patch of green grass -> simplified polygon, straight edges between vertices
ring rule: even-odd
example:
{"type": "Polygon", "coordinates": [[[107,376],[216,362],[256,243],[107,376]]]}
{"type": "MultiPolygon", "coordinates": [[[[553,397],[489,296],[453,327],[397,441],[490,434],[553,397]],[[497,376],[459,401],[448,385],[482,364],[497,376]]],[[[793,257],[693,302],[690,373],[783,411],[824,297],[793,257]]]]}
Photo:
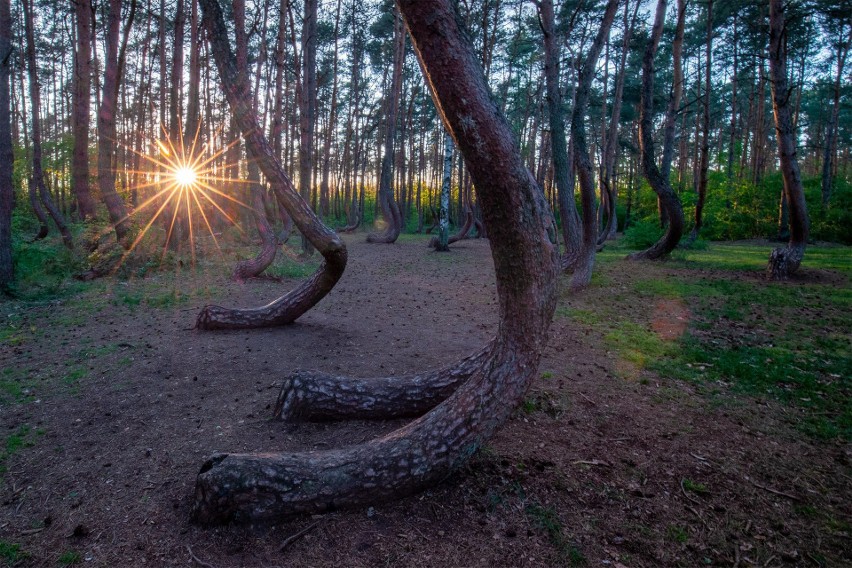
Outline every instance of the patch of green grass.
{"type": "Polygon", "coordinates": [[[14,433],[10,434],[6,437],[5,442],[0,450],[0,475],[4,474],[6,470],[5,462],[16,453],[25,448],[33,446],[35,442],[32,439],[29,426],[25,425],[18,428],[14,433]]]}
{"type": "Polygon", "coordinates": [[[70,550],[62,553],[58,560],[59,565],[67,566],[77,564],[81,562],[82,558],[81,554],[77,551],[70,550]]]}
{"type": "Polygon", "coordinates": [[[651,363],[660,359],[675,356],[678,350],[677,344],[660,338],[655,332],[641,325],[628,321],[623,321],[603,337],[607,346],[618,353],[621,358],[630,362],[640,368],[646,368],[651,363]]]}
{"type": "Polygon", "coordinates": [[[683,488],[688,491],[699,494],[704,494],[709,492],[707,488],[704,484],[693,481],[685,477],[682,481],[683,488]]]}
{"type": "Polygon", "coordinates": [[[555,315],[558,317],[562,317],[571,319],[576,322],[584,325],[593,326],[601,323],[601,315],[596,311],[586,309],[568,308],[570,307],[559,306],[556,310],[555,315]]]}
{"type": "Polygon", "coordinates": [[[669,525],[667,532],[670,538],[674,541],[682,544],[687,542],[688,538],[688,534],[685,528],[680,526],[674,525],[669,525]]]}
{"type": "Polygon", "coordinates": [[[556,549],[561,557],[565,559],[570,566],[578,566],[586,564],[586,559],[582,553],[570,540],[564,533],[561,522],[556,511],[552,506],[545,507],[535,502],[526,505],[524,510],[529,519],[539,528],[543,530],[547,535],[551,543],[556,549]]]}
{"type": "Polygon", "coordinates": [[[80,367],[75,367],[68,371],[62,378],[62,382],[67,385],[71,386],[75,385],[78,381],[86,376],[87,372],[84,368],[80,367]]]}
{"type": "Polygon", "coordinates": [[[11,567],[28,556],[25,552],[21,550],[21,546],[18,544],[0,540],[0,561],[2,561],[5,566],[11,567]]]}
{"type": "Polygon", "coordinates": [[[273,264],[268,267],[264,274],[274,277],[292,279],[303,279],[313,274],[319,267],[321,261],[319,255],[315,254],[307,259],[292,258],[286,255],[277,255],[276,259],[273,264]]]}
{"type": "Polygon", "coordinates": [[[25,381],[23,371],[14,365],[0,370],[0,402],[20,402],[24,400],[28,394],[27,390],[29,386],[25,381]]]}

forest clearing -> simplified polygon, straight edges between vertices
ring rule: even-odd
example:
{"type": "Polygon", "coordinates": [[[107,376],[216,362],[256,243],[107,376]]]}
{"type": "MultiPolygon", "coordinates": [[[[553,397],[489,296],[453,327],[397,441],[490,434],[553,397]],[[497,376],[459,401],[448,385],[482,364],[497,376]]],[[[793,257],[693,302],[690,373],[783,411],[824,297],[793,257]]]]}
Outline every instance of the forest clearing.
{"type": "Polygon", "coordinates": [[[702,251],[684,251],[665,264],[627,264],[623,246],[606,249],[590,289],[575,296],[563,288],[538,378],[505,427],[468,465],[434,488],[399,502],[258,526],[205,529],[189,522],[195,476],[202,458],[216,450],[257,452],[325,449],[365,441],[400,426],[398,421],[288,424],[270,419],[282,376],[302,367],[366,377],[427,370],[470,353],[490,337],[497,322],[493,269],[486,240],[463,240],[449,255],[427,250],[424,236],[406,236],[391,249],[347,238],[352,264],[333,292],[294,325],[281,328],[210,333],[192,329],[198,309],[207,302],[254,306],[293,286],[311,267],[290,258],[276,266],[283,281],[256,280],[234,285],[220,260],[200,261],[195,270],[174,266],[147,276],[73,284],[50,299],[3,303],[2,380],[3,475],[0,539],[6,564],[49,566],[74,558],[93,566],[192,566],[190,552],[214,566],[594,566],[733,565],[842,565],[849,563],[852,409],[850,405],[850,247],[812,247],[809,264],[794,281],[769,285],[761,277],[768,244],[714,244],[702,251]],[[285,539],[316,523],[316,527],[281,552],[285,539]]]}
{"type": "Polygon", "coordinates": [[[0,0],[0,564],[7,566],[611,566],[852,566],[852,308],[852,111],[848,61],[852,40],[851,0],[655,0],[159,0],[0,0]]]}

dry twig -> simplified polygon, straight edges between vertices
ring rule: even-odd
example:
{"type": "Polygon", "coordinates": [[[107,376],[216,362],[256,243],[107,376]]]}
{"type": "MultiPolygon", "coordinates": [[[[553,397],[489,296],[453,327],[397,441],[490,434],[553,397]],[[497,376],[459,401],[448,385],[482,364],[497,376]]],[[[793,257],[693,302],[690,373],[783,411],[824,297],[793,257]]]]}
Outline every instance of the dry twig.
{"type": "Polygon", "coordinates": [[[190,545],[187,545],[187,550],[192,560],[201,566],[205,568],[214,568],[212,565],[198,558],[193,552],[190,545]]]}
{"type": "Polygon", "coordinates": [[[799,497],[792,494],[777,490],[771,488],[760,484],[752,480],[747,478],[751,484],[756,487],[777,495],[785,497],[794,501],[802,501],[799,497]]]}
{"type": "Polygon", "coordinates": [[[282,552],[286,550],[288,547],[318,526],[319,522],[318,520],[310,525],[285,539],[281,546],[279,550],[282,552]]]}

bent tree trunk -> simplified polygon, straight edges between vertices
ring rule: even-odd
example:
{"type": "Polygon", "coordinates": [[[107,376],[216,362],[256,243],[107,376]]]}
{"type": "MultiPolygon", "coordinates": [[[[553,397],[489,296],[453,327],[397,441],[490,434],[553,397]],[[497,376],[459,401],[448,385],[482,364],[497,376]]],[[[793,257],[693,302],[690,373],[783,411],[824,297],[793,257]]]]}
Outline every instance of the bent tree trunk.
{"type": "Polygon", "coordinates": [[[767,269],[767,277],[773,280],[783,280],[798,269],[803,257],[809,230],[809,221],[801,177],[796,157],[795,137],[790,108],[790,94],[787,83],[786,58],[786,32],[784,12],[785,7],[781,0],[770,0],[769,41],[769,62],[773,110],[778,144],[779,159],[783,180],[783,191],[787,201],[790,227],[790,239],[786,247],[774,249],[771,253],[767,269]]]}
{"type": "Polygon", "coordinates": [[[395,243],[402,229],[403,221],[401,213],[395,199],[392,187],[392,168],[394,152],[394,138],[402,81],[402,71],[405,49],[405,34],[400,19],[395,16],[394,37],[395,42],[394,55],[394,65],[391,84],[391,90],[387,98],[387,119],[384,146],[384,154],[381,166],[380,183],[378,193],[379,202],[387,227],[383,233],[368,233],[366,241],[372,243],[395,243]]]}
{"type": "Polygon", "coordinates": [[[201,0],[203,20],[224,91],[236,123],[242,132],[248,151],[259,166],[279,201],[290,215],[299,230],[324,257],[324,262],[312,277],[287,294],[263,307],[239,310],[209,305],[203,307],[197,318],[196,327],[200,329],[225,329],[267,327],[291,323],[311,308],[331,290],[343,273],[347,258],[346,248],[337,235],[320,221],[301,197],[278,161],[273,149],[264,136],[252,108],[252,98],[246,74],[238,74],[234,55],[230,48],[223,17],[217,0],[201,0]]]}
{"type": "Polygon", "coordinates": [[[666,0],[658,0],[657,10],[654,25],[643,56],[641,94],[639,124],[639,138],[642,170],[650,185],[657,195],[661,207],[667,215],[668,223],[665,232],[659,241],[646,250],[631,254],[627,258],[631,260],[645,259],[652,260],[661,258],[669,254],[677,245],[683,233],[684,219],[682,207],[679,199],[672,189],[668,178],[661,173],[654,160],[654,145],[652,127],[653,122],[654,60],[661,36],[664,22],[666,7],[666,0]]]}
{"type": "Polygon", "coordinates": [[[597,246],[599,223],[597,214],[595,190],[593,176],[593,168],[586,141],[585,120],[592,81],[603,44],[608,35],[618,7],[618,0],[609,0],[607,4],[601,25],[580,72],[577,89],[577,93],[571,121],[571,136],[574,148],[574,165],[579,180],[583,215],[582,225],[583,229],[579,252],[573,267],[574,272],[570,284],[571,290],[579,290],[588,286],[591,280],[597,246]]]}
{"type": "Polygon", "coordinates": [[[25,31],[27,47],[27,64],[30,87],[32,139],[33,144],[32,173],[30,184],[30,197],[37,214],[42,225],[40,236],[44,231],[46,224],[43,211],[39,214],[40,209],[36,207],[34,196],[34,190],[38,190],[38,198],[56,225],[62,236],[64,245],[69,249],[73,249],[73,239],[64,217],[55,204],[45,185],[42,161],[40,110],[41,103],[40,94],[40,87],[36,65],[36,59],[34,33],[34,17],[31,0],[24,0],[23,4],[25,20],[25,31]]]}
{"type": "MultiPolygon", "coordinates": [[[[523,163],[509,125],[492,100],[479,63],[460,25],[451,0],[398,0],[441,117],[468,162],[491,241],[500,307],[500,323],[497,336],[488,348],[482,364],[448,398],[426,414],[401,429],[367,443],[338,450],[304,453],[216,454],[203,464],[196,482],[194,518],[203,523],[276,519],[303,513],[316,513],[338,508],[360,506],[407,495],[442,480],[468,458],[494,433],[524,396],[536,372],[555,305],[557,253],[547,234],[552,221],[543,193],[523,163]]],[[[202,0],[207,15],[216,0],[202,0]]]]}
{"type": "Polygon", "coordinates": [[[544,70],[552,153],[553,173],[557,191],[558,206],[562,224],[562,230],[566,251],[561,261],[562,268],[567,271],[576,260],[581,240],[580,220],[574,198],[573,160],[571,150],[566,142],[565,123],[559,86],[560,38],[556,37],[553,0],[543,0],[537,4],[544,39],[545,55],[545,65],[544,70]]]}
{"type": "Polygon", "coordinates": [[[266,270],[274,260],[278,249],[278,240],[268,220],[263,199],[263,190],[260,185],[256,164],[249,164],[250,194],[252,198],[252,212],[261,242],[261,249],[255,257],[238,262],[232,273],[232,279],[239,282],[256,277],[266,270]]]}

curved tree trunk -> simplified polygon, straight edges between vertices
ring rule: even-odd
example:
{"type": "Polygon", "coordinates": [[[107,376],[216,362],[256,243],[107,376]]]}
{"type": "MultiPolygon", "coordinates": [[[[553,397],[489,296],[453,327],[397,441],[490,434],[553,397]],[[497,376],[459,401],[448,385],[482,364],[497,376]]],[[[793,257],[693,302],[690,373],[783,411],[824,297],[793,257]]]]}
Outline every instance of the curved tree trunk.
{"type": "Polygon", "coordinates": [[[782,0],[769,0],[769,65],[773,109],[781,170],[783,179],[783,189],[788,205],[790,228],[790,239],[786,247],[774,249],[771,254],[767,268],[767,276],[773,280],[783,280],[798,269],[803,257],[809,230],[809,221],[800,172],[796,158],[795,134],[792,121],[786,67],[786,32],[784,11],[785,7],[782,0]]]}
{"type": "Polygon", "coordinates": [[[596,196],[591,158],[586,144],[585,117],[587,111],[591,85],[604,42],[607,38],[617,10],[619,0],[609,0],[600,27],[579,74],[576,99],[571,121],[571,135],[574,148],[574,166],[579,180],[583,215],[582,224],[583,230],[579,253],[573,266],[573,273],[570,284],[571,290],[579,290],[588,286],[591,280],[597,246],[599,226],[596,204],[596,196]]]}
{"type": "Polygon", "coordinates": [[[223,17],[217,0],[201,0],[203,21],[225,94],[236,122],[242,132],[249,152],[257,162],[279,201],[289,213],[298,228],[323,255],[324,263],[312,277],[284,296],[260,308],[240,310],[209,305],[204,307],[198,315],[196,326],[201,329],[224,329],[266,327],[291,323],[311,308],[333,288],[345,269],[347,255],[345,246],[336,234],[322,223],[311,210],[309,205],[299,195],[263,134],[252,108],[252,99],[247,76],[237,72],[234,55],[230,49],[223,17]]]}
{"type": "MultiPolygon", "coordinates": [[[[33,142],[32,175],[30,182],[30,197],[33,202],[33,189],[38,190],[38,198],[60,231],[65,245],[68,249],[73,249],[73,239],[64,217],[54,203],[52,198],[45,185],[42,163],[41,131],[40,110],[41,106],[40,87],[36,65],[36,61],[33,14],[31,0],[23,0],[27,53],[27,64],[29,79],[31,110],[32,142],[33,142]]],[[[35,209],[42,225],[41,234],[46,226],[46,219],[42,219],[43,211],[39,216],[39,209],[35,209]]]]}
{"type": "Polygon", "coordinates": [[[556,36],[553,0],[542,0],[537,5],[540,17],[540,22],[544,38],[545,56],[545,65],[544,70],[549,121],[554,179],[557,189],[557,200],[562,226],[562,230],[566,251],[561,260],[562,270],[568,270],[576,260],[582,238],[580,220],[574,198],[573,146],[569,146],[566,140],[565,123],[562,106],[562,99],[559,87],[560,39],[556,36]]]}
{"type": "Polygon", "coordinates": [[[366,242],[375,243],[395,243],[402,229],[402,216],[395,199],[392,187],[392,169],[394,154],[394,139],[402,81],[402,71],[405,49],[405,34],[400,17],[395,15],[394,38],[395,44],[391,91],[388,95],[387,102],[387,116],[384,146],[384,154],[381,165],[380,183],[378,193],[379,202],[387,227],[383,233],[368,233],[366,242]]]}
{"type": "Polygon", "coordinates": [[[11,131],[12,118],[10,97],[11,79],[12,29],[10,0],[0,0],[0,292],[6,292],[14,279],[14,268],[12,256],[11,229],[11,218],[14,205],[14,192],[12,175],[14,158],[11,131]]]}
{"type": "MultiPolygon", "coordinates": [[[[483,73],[449,0],[400,0],[399,4],[442,118],[469,164],[491,240],[502,324],[483,364],[454,393],[428,413],[399,430],[365,444],[323,452],[271,454],[216,454],[204,463],[197,477],[193,517],[203,523],[270,520],[299,514],[324,512],[336,508],[360,506],[407,495],[440,481],[466,461],[507,418],[526,393],[537,369],[555,306],[557,251],[547,236],[552,220],[542,191],[524,165],[509,126],[490,97],[483,73]]],[[[203,0],[205,6],[216,0],[203,0]]]]}
{"type": "MultiPolygon", "coordinates": [[[[278,241],[267,218],[263,197],[256,170],[257,166],[250,163],[250,169],[255,171],[249,175],[251,186],[250,192],[252,197],[252,210],[258,232],[261,238],[261,249],[254,258],[241,261],[235,266],[232,275],[232,280],[241,281],[259,276],[274,261],[278,247],[278,241]]],[[[289,237],[289,228],[287,232],[289,237]]]]}
{"type": "Polygon", "coordinates": [[[668,223],[664,234],[659,241],[646,250],[631,254],[627,258],[633,260],[643,259],[654,260],[668,255],[677,245],[683,232],[684,220],[682,207],[679,199],[672,189],[668,178],[661,173],[654,160],[653,122],[654,60],[663,29],[666,7],[666,0],[658,0],[655,22],[643,56],[641,97],[639,119],[639,138],[642,170],[650,185],[657,195],[661,208],[667,213],[668,223]]]}

